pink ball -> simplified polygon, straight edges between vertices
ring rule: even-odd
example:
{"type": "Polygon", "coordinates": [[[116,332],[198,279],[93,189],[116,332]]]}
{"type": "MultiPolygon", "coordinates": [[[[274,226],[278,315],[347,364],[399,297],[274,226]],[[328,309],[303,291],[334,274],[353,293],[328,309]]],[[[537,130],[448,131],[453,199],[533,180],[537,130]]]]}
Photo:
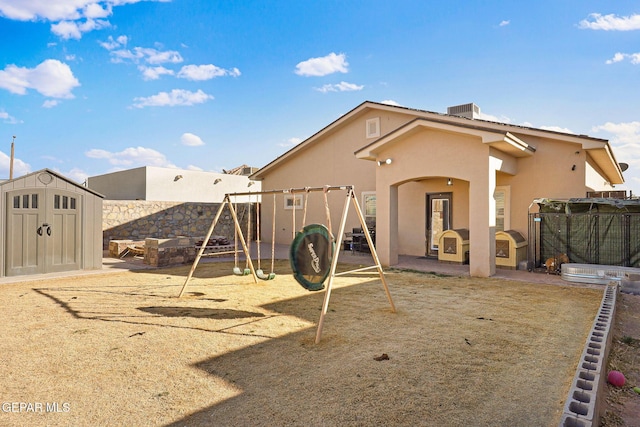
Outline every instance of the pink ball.
{"type": "Polygon", "coordinates": [[[621,372],[613,370],[608,373],[608,375],[607,379],[609,383],[616,387],[621,387],[625,384],[626,380],[624,375],[621,372]]]}

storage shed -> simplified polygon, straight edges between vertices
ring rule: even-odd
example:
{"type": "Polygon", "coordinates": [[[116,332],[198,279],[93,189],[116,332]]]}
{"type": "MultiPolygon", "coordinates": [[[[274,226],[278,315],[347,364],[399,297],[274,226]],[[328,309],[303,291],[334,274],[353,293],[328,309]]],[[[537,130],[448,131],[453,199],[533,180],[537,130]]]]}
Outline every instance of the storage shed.
{"type": "Polygon", "coordinates": [[[0,220],[0,277],[79,270],[102,269],[102,206],[103,196],[49,169],[43,169],[27,175],[0,183],[0,210],[3,214],[0,220]]]}

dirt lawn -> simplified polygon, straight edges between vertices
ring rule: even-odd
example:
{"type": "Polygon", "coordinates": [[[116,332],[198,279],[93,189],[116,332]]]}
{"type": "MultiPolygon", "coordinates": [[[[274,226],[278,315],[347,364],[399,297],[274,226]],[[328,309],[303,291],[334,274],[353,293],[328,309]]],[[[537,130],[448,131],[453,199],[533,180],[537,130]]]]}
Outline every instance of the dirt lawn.
{"type": "MultiPolygon", "coordinates": [[[[525,283],[495,279],[459,278],[390,270],[386,275],[397,312],[393,314],[377,274],[359,273],[336,278],[321,343],[313,344],[324,292],[307,292],[288,273],[254,285],[251,276],[232,276],[230,263],[200,264],[182,299],[177,297],[190,267],[104,274],[1,285],[0,309],[0,426],[72,425],[189,426],[299,425],[306,426],[430,425],[435,426],[557,426],[581,352],[602,298],[602,290],[525,283]]],[[[282,261],[275,271],[289,270],[282,261]]]]}

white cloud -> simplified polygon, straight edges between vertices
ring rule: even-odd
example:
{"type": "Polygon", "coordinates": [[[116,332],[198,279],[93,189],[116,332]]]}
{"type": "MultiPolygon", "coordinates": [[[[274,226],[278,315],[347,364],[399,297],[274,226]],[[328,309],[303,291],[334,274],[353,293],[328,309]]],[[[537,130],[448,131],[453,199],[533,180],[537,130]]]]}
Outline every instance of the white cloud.
{"type": "Polygon", "coordinates": [[[89,3],[84,9],[84,16],[91,19],[104,18],[108,17],[108,16],[112,15],[112,4],[110,3],[105,4],[104,7],[97,3],[89,3]]]}
{"type": "Polygon", "coordinates": [[[357,91],[364,89],[364,85],[357,85],[352,83],[348,83],[343,81],[337,84],[326,84],[319,88],[314,89],[322,93],[333,92],[357,91]]]}
{"type": "Polygon", "coordinates": [[[511,23],[510,22],[509,20],[504,20],[499,23],[500,28],[501,27],[507,26],[511,23]]]}
{"type": "Polygon", "coordinates": [[[613,14],[603,15],[596,13],[591,13],[587,19],[580,21],[578,27],[582,29],[613,31],[625,31],[640,30],[640,14],[636,14],[629,16],[624,16],[620,17],[613,14]]]}
{"type": "Polygon", "coordinates": [[[0,111],[0,120],[1,120],[8,124],[15,124],[19,122],[13,117],[6,112],[2,111],[0,111]]]}
{"type": "Polygon", "coordinates": [[[567,128],[563,128],[558,126],[541,126],[540,129],[557,132],[569,134],[574,134],[576,133],[567,128]]]}
{"type": "Polygon", "coordinates": [[[111,165],[128,167],[126,168],[141,166],[177,167],[168,161],[165,155],[153,149],[139,146],[140,147],[130,147],[118,152],[112,152],[100,149],[91,149],[84,154],[88,157],[95,159],[106,159],[111,165]]]}
{"type": "MultiPolygon", "coordinates": [[[[603,131],[614,135],[618,142],[626,144],[637,144],[640,149],[640,121],[633,121],[635,122],[617,123],[608,122],[603,125],[596,126],[591,129],[595,132],[603,131]]],[[[640,157],[640,150],[638,154],[640,157]]]]}
{"type": "Polygon", "coordinates": [[[192,133],[184,133],[181,137],[181,143],[186,146],[193,146],[191,147],[205,145],[205,144],[200,137],[192,133]]]}
{"type": "Polygon", "coordinates": [[[478,115],[478,119],[495,122],[502,123],[510,123],[511,121],[508,117],[504,116],[500,117],[481,112],[478,115]]]}
{"type": "MultiPolygon", "coordinates": [[[[13,0],[0,0],[0,15],[9,19],[23,21],[47,21],[55,23],[51,28],[54,33],[64,38],[80,38],[82,33],[111,26],[109,22],[103,19],[112,15],[114,6],[119,6],[137,3],[144,0],[13,0]]],[[[164,2],[169,0],[145,0],[164,2]]]]}
{"type": "MultiPolygon", "coordinates": [[[[20,159],[14,157],[13,168],[13,178],[22,176],[31,172],[31,166],[20,159]]],[[[0,175],[8,177],[10,170],[10,156],[0,151],[0,175]]]]}
{"type": "Polygon", "coordinates": [[[161,66],[153,67],[139,66],[138,68],[142,73],[144,80],[155,80],[159,79],[163,75],[175,75],[174,71],[161,66]]]}
{"type": "Polygon", "coordinates": [[[80,85],[79,81],[75,78],[69,66],[66,64],[54,59],[49,59],[44,61],[34,68],[18,67],[14,65],[8,65],[4,70],[0,70],[0,87],[13,93],[22,95],[26,94],[27,89],[33,89],[45,96],[56,98],[73,98],[72,89],[80,85]]]}
{"type": "Polygon", "coordinates": [[[384,101],[380,101],[380,103],[393,106],[400,106],[402,105],[393,100],[382,100],[384,101]]]}
{"type": "Polygon", "coordinates": [[[295,73],[302,76],[324,76],[338,72],[347,73],[349,64],[346,61],[346,54],[341,54],[331,53],[324,57],[311,58],[296,65],[295,73]]]}
{"type": "Polygon", "coordinates": [[[55,171],[68,178],[76,182],[77,183],[82,184],[85,182],[89,175],[81,169],[77,168],[73,168],[68,171],[62,171],[57,168],[54,168],[54,172],[55,171]]]}
{"type": "Polygon", "coordinates": [[[613,58],[606,61],[606,64],[611,64],[621,62],[625,60],[629,59],[632,64],[640,64],[640,53],[638,53],[628,54],[619,52],[615,54],[613,58]]]}
{"type": "Polygon", "coordinates": [[[189,106],[202,103],[215,98],[211,95],[207,94],[201,90],[193,92],[187,90],[175,89],[170,92],[159,92],[158,94],[148,97],[143,97],[135,98],[133,106],[137,108],[141,108],[151,106],[189,106]]]}
{"type": "Polygon", "coordinates": [[[128,37],[123,35],[121,35],[115,39],[111,36],[109,36],[107,41],[105,42],[99,42],[100,46],[108,50],[113,50],[122,46],[126,46],[128,41],[128,37]]]}
{"type": "Polygon", "coordinates": [[[617,161],[629,164],[629,168],[624,174],[625,180],[629,185],[637,188],[640,184],[640,121],[616,123],[609,122],[592,128],[593,133],[604,132],[611,135],[610,142],[617,161]]]}
{"type": "Polygon", "coordinates": [[[291,147],[299,144],[302,140],[301,138],[293,137],[291,138],[289,138],[286,142],[278,144],[278,146],[283,147],[291,147]]]}
{"type": "Polygon", "coordinates": [[[224,69],[211,64],[205,65],[189,65],[183,66],[177,75],[177,77],[195,81],[209,80],[217,77],[228,76],[238,77],[241,74],[238,68],[228,69],[224,69]]]}
{"type": "Polygon", "coordinates": [[[62,21],[56,24],[51,24],[51,31],[55,34],[64,39],[80,39],[84,33],[99,29],[111,27],[111,25],[107,20],[100,20],[88,19],[83,22],[79,21],[62,21]]]}
{"type": "MultiPolygon", "coordinates": [[[[179,52],[170,50],[166,51],[162,51],[152,48],[135,47],[133,50],[125,49],[111,50],[112,62],[119,63],[130,61],[134,63],[138,63],[141,61],[151,64],[174,63],[178,63],[183,62],[183,59],[179,52]]],[[[102,44],[106,49],[109,45],[102,44]]]]}
{"type": "Polygon", "coordinates": [[[55,100],[45,100],[45,101],[42,106],[44,108],[52,108],[58,105],[59,103],[59,101],[55,100]]]}

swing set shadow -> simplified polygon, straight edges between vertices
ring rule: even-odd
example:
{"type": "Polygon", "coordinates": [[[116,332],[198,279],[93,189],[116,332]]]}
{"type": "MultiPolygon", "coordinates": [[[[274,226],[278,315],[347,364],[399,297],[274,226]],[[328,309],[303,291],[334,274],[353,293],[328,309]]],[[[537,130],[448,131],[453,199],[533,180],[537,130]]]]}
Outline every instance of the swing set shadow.
{"type": "MultiPolygon", "coordinates": [[[[396,313],[396,309],[392,299],[382,266],[378,257],[372,237],[366,225],[365,219],[355,194],[354,186],[331,186],[327,185],[322,187],[310,187],[248,192],[227,193],[219,207],[188,274],[178,297],[182,297],[188,284],[205,252],[206,246],[225,208],[229,209],[234,223],[235,233],[239,240],[245,257],[248,269],[256,285],[259,278],[266,280],[275,278],[273,271],[267,277],[259,268],[258,272],[254,267],[253,261],[239,221],[237,212],[232,201],[232,197],[246,196],[273,195],[274,199],[273,207],[274,211],[273,217],[275,222],[276,205],[275,199],[278,194],[285,195],[305,194],[303,217],[306,217],[307,199],[309,193],[318,192],[323,192],[327,214],[327,223],[333,250],[330,254],[330,270],[323,280],[328,277],[320,318],[318,324],[315,341],[317,345],[320,341],[325,317],[328,311],[329,302],[335,278],[339,276],[371,270],[376,270],[384,288],[392,312],[396,313]],[[354,208],[359,220],[365,238],[369,246],[371,255],[373,259],[373,265],[337,272],[337,268],[350,205],[354,208]],[[327,196],[330,191],[345,191],[345,199],[337,237],[332,234],[327,196]]],[[[275,225],[272,240],[272,271],[273,267],[275,237],[275,225]]],[[[235,252],[237,258],[238,251],[235,252]]]]}

